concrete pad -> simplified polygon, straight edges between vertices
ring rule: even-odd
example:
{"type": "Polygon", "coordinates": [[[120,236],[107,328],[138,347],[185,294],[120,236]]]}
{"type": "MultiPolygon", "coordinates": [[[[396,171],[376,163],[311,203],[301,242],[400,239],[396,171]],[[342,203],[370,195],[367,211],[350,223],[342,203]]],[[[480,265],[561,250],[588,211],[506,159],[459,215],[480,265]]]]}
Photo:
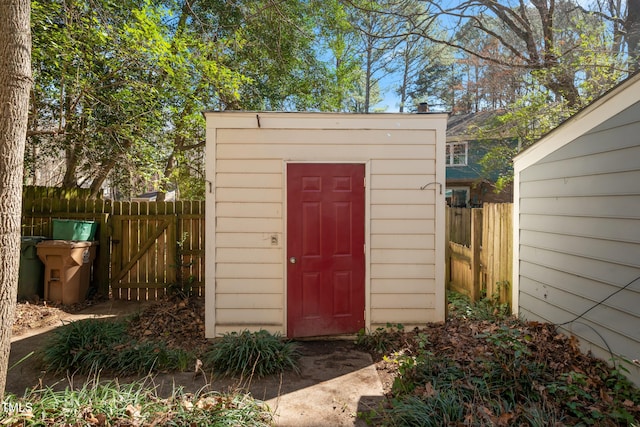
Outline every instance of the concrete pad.
{"type": "Polygon", "coordinates": [[[367,411],[383,398],[383,388],[370,355],[345,346],[338,346],[329,353],[315,355],[307,353],[301,360],[301,373],[310,384],[266,401],[275,413],[274,419],[275,425],[283,427],[348,426],[365,426],[364,421],[357,418],[357,413],[367,411]]]}

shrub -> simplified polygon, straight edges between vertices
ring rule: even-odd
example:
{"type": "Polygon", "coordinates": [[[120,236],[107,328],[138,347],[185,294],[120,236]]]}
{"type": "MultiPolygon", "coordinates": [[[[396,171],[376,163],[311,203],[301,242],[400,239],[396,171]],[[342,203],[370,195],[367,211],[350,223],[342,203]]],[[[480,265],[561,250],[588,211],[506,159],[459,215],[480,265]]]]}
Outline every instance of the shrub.
{"type": "Polygon", "coordinates": [[[368,351],[380,354],[386,353],[395,348],[400,348],[404,343],[405,336],[404,331],[404,326],[401,324],[395,324],[387,323],[386,328],[378,327],[375,331],[368,333],[366,329],[361,329],[358,333],[356,339],[356,345],[368,351]]]}
{"type": "Polygon", "coordinates": [[[462,425],[464,420],[465,412],[465,402],[455,389],[449,389],[424,399],[414,396],[407,396],[394,402],[387,415],[392,426],[405,426],[436,427],[450,425],[462,425]]]}
{"type": "Polygon", "coordinates": [[[510,317],[510,308],[508,304],[499,302],[497,295],[491,297],[486,296],[475,302],[470,301],[468,296],[452,291],[448,291],[447,295],[449,303],[449,317],[458,317],[474,321],[481,321],[483,320],[495,322],[506,320],[510,317]]]}
{"type": "Polygon", "coordinates": [[[260,377],[282,372],[288,369],[297,370],[297,363],[300,355],[295,344],[289,341],[282,340],[278,334],[272,334],[267,331],[250,332],[246,330],[240,333],[233,332],[225,335],[213,344],[211,350],[205,354],[203,362],[213,367],[217,372],[227,375],[242,374],[240,375],[254,374],[260,377]]]}

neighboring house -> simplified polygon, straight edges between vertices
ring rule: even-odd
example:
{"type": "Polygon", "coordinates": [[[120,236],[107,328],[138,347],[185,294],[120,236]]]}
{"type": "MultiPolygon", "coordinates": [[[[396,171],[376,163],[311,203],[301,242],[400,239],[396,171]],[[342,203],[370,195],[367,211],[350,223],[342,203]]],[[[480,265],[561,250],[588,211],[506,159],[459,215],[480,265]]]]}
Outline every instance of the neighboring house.
{"type": "Polygon", "coordinates": [[[577,337],[584,349],[605,360],[622,363],[633,381],[640,385],[640,74],[635,74],[578,113],[515,158],[514,163],[514,223],[513,306],[524,319],[556,323],[562,331],[577,337]]]}
{"type": "MultiPolygon", "coordinates": [[[[474,134],[474,130],[496,116],[496,112],[492,111],[451,116],[448,122],[447,133],[446,164],[446,198],[448,206],[459,207],[481,207],[483,203],[512,202],[512,192],[510,187],[499,193],[495,191],[495,182],[498,177],[499,171],[494,172],[488,177],[483,177],[480,161],[489,149],[489,141],[479,141],[474,134]]],[[[500,140],[495,143],[505,143],[500,140]]]]}
{"type": "Polygon", "coordinates": [[[370,114],[243,112],[205,112],[207,132],[206,249],[206,336],[212,338],[233,331],[265,329],[292,337],[353,334],[364,328],[372,330],[390,323],[411,327],[445,320],[444,247],[444,158],[447,114],[370,114]]]}

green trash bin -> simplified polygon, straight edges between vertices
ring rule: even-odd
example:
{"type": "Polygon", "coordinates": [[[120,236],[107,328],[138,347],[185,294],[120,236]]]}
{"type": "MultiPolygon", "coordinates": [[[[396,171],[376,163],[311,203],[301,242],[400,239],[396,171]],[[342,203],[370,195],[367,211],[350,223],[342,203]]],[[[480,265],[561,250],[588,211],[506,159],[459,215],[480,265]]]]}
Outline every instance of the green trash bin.
{"type": "Polygon", "coordinates": [[[44,265],[38,256],[36,245],[47,238],[43,236],[22,236],[19,269],[18,292],[18,300],[32,300],[36,298],[44,299],[44,265]]]}

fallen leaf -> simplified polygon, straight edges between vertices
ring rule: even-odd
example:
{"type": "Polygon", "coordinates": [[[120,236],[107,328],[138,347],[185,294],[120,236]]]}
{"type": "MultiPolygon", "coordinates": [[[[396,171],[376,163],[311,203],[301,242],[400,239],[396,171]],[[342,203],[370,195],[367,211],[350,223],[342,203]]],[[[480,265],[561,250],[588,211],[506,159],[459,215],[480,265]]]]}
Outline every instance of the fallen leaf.
{"type": "Polygon", "coordinates": [[[125,410],[125,413],[137,424],[135,425],[139,424],[137,422],[141,417],[140,409],[142,409],[138,406],[134,407],[133,405],[129,404],[128,404],[125,410]]]}
{"type": "Polygon", "coordinates": [[[185,409],[190,411],[191,410],[194,408],[194,405],[190,400],[184,399],[181,402],[181,404],[185,409]]]}
{"type": "Polygon", "coordinates": [[[511,425],[511,421],[516,417],[514,413],[502,413],[497,419],[497,425],[500,426],[506,426],[504,427],[511,425]]]}

